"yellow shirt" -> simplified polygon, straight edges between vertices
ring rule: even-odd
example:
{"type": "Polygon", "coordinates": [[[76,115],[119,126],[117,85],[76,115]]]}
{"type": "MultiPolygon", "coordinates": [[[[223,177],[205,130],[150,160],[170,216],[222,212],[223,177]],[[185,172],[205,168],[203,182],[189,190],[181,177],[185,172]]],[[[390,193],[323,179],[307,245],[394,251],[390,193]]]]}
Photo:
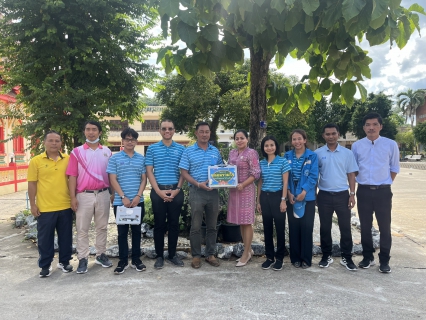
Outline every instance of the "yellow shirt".
{"type": "Polygon", "coordinates": [[[47,157],[47,153],[45,152],[35,157],[30,161],[28,170],[27,181],[36,181],[37,183],[36,204],[40,211],[41,212],[48,212],[64,210],[71,207],[68,185],[68,178],[65,172],[67,168],[69,160],[69,155],[59,153],[57,161],[47,157]]]}

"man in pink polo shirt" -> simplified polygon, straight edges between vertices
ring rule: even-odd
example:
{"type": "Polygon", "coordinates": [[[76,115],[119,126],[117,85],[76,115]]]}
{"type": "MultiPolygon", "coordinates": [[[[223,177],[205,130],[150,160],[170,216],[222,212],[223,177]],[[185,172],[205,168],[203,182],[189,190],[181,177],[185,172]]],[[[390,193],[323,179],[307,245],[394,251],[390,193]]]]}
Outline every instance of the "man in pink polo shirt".
{"type": "Polygon", "coordinates": [[[101,123],[91,120],[86,122],[84,129],[86,140],[85,144],[76,148],[72,151],[66,173],[69,177],[69,188],[71,200],[71,207],[76,213],[77,245],[77,256],[79,260],[79,264],[77,270],[77,274],[82,274],[87,272],[89,249],[89,239],[88,234],[92,219],[94,217],[96,236],[95,246],[97,251],[95,262],[105,267],[111,267],[112,264],[105,254],[107,238],[107,230],[110,208],[110,199],[108,175],[106,171],[111,152],[109,148],[102,146],[99,142],[99,138],[102,132],[101,123]]]}

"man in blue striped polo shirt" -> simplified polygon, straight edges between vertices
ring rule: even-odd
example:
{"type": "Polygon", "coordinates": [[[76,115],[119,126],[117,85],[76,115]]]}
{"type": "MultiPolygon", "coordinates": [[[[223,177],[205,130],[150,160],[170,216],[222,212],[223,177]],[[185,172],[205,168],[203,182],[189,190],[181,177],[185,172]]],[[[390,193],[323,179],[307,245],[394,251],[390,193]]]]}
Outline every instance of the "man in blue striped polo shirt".
{"type": "Polygon", "coordinates": [[[184,263],[176,256],[176,249],[179,232],[179,219],[181,210],[184,200],[184,195],[181,189],[184,180],[180,174],[179,163],[183,152],[185,148],[172,140],[175,130],[172,120],[165,120],[161,122],[159,131],[162,137],[161,141],[150,146],[147,151],[145,164],[146,164],[147,175],[152,187],[150,196],[154,215],[154,240],[157,259],[153,267],[160,270],[164,265],[164,237],[167,227],[168,231],[168,261],[177,266],[183,267],[184,263]]]}
{"type": "Polygon", "coordinates": [[[219,210],[219,199],[218,190],[213,189],[208,187],[208,166],[215,165],[223,163],[219,150],[209,144],[211,132],[209,123],[201,122],[196,125],[195,134],[197,138],[197,142],[193,145],[187,148],[183,153],[179,166],[181,168],[184,179],[188,181],[190,185],[190,190],[189,201],[191,208],[191,226],[190,235],[191,251],[193,258],[191,266],[197,269],[201,267],[201,228],[203,217],[203,212],[205,212],[206,234],[206,262],[213,266],[218,267],[220,262],[214,257],[217,233],[216,227],[219,210]]]}
{"type": "MultiPolygon", "coordinates": [[[[118,206],[124,206],[130,208],[138,206],[141,207],[141,223],[145,212],[143,194],[146,184],[146,177],[145,160],[144,156],[134,150],[137,143],[138,134],[134,129],[126,128],[121,134],[124,149],[111,157],[108,164],[107,171],[109,175],[110,185],[113,190],[111,198],[115,215],[116,215],[118,206]]],[[[128,267],[128,238],[129,224],[124,225],[117,225],[118,235],[119,257],[119,262],[117,267],[114,271],[115,274],[122,274],[128,267]]],[[[136,269],[136,271],[144,271],[146,268],[140,259],[141,253],[140,247],[141,239],[141,224],[136,225],[131,225],[132,243],[132,260],[131,267],[136,269]]]]}
{"type": "Polygon", "coordinates": [[[332,233],[331,235],[333,213],[336,212],[340,233],[341,260],[340,264],[344,266],[351,271],[356,271],[357,268],[352,259],[352,253],[353,243],[351,229],[351,210],[355,204],[355,176],[358,171],[358,167],[353,154],[350,150],[339,145],[338,141],[339,137],[339,127],[335,124],[325,124],[322,135],[327,144],[314,152],[318,155],[319,175],[317,202],[320,221],[320,232],[321,246],[323,257],[319,263],[319,267],[326,268],[333,262],[332,255],[332,233]]]}

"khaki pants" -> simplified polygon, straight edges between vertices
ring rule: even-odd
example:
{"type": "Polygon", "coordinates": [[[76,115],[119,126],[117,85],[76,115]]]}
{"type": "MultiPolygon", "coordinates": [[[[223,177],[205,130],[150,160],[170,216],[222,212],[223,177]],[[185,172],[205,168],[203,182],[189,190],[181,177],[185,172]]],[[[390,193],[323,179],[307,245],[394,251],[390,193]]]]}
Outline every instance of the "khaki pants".
{"type": "Polygon", "coordinates": [[[77,244],[77,255],[78,259],[87,258],[89,255],[89,237],[88,235],[93,216],[94,218],[96,235],[95,246],[98,256],[106,251],[107,234],[107,230],[110,208],[110,199],[108,190],[98,193],[77,193],[78,208],[76,214],[77,244]]]}

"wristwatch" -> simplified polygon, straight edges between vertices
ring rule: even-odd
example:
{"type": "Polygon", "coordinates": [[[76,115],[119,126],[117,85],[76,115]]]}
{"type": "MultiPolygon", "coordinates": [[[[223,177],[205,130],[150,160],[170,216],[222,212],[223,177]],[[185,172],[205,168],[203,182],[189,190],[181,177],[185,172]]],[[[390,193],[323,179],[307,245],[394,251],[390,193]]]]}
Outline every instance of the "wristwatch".
{"type": "Polygon", "coordinates": [[[142,197],[142,195],[137,194],[137,197],[138,195],[141,199],[142,197]]]}
{"type": "Polygon", "coordinates": [[[355,195],[355,192],[350,192],[351,197],[353,195],[355,195]]]}
{"type": "Polygon", "coordinates": [[[176,189],[178,190],[182,190],[180,189],[182,188],[177,186],[176,189]]]}
{"type": "Polygon", "coordinates": [[[126,198],[125,197],[125,195],[119,197],[122,199],[126,198]]]}
{"type": "Polygon", "coordinates": [[[287,201],[289,199],[286,197],[282,197],[281,200],[283,201],[287,201]]]}

